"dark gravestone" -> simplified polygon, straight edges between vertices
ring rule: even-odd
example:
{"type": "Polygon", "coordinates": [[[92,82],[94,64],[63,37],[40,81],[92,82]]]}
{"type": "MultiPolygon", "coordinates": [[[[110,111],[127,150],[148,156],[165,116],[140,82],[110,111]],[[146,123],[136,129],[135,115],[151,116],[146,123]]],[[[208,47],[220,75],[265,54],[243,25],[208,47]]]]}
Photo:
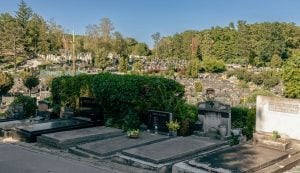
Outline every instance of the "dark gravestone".
{"type": "Polygon", "coordinates": [[[97,121],[102,124],[104,123],[104,117],[103,110],[101,106],[96,100],[95,98],[82,97],[81,96],[79,100],[80,106],[80,116],[89,118],[94,121],[97,121]]]}
{"type": "Polygon", "coordinates": [[[158,111],[153,110],[149,110],[148,113],[148,119],[147,123],[148,129],[153,130],[155,131],[157,127],[157,131],[168,133],[169,131],[169,130],[166,124],[170,121],[172,120],[172,113],[168,112],[158,111]]]}

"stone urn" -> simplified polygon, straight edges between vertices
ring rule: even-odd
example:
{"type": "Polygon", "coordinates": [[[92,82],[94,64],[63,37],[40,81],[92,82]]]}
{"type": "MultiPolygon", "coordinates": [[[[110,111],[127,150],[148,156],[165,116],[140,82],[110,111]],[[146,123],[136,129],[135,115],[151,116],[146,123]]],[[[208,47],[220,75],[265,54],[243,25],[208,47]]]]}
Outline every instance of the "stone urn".
{"type": "Polygon", "coordinates": [[[177,137],[177,131],[170,131],[169,133],[171,137],[177,137]]]}
{"type": "Polygon", "coordinates": [[[227,129],[225,125],[220,125],[219,128],[219,132],[222,138],[226,136],[227,132],[227,129]]]}

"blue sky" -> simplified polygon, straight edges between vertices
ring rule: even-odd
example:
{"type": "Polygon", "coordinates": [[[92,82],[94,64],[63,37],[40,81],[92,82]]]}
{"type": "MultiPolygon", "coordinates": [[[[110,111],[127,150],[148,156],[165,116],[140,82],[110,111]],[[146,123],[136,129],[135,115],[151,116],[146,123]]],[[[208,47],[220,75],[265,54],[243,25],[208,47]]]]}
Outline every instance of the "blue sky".
{"type": "MultiPolygon", "coordinates": [[[[160,32],[162,36],[170,35],[187,30],[199,30],[209,28],[213,26],[225,26],[232,22],[236,22],[239,20],[245,20],[249,23],[269,21],[293,22],[300,26],[300,0],[205,0],[24,0],[34,11],[48,20],[52,18],[59,24],[63,26],[66,30],[71,31],[74,29],[76,33],[85,34],[85,29],[88,24],[92,24],[99,23],[100,19],[104,17],[110,18],[113,23],[116,30],[121,32],[125,37],[133,37],[140,41],[153,45],[151,35],[156,32],[160,32]]],[[[19,0],[0,0],[0,13],[5,12],[14,13],[18,7],[19,0]]]]}

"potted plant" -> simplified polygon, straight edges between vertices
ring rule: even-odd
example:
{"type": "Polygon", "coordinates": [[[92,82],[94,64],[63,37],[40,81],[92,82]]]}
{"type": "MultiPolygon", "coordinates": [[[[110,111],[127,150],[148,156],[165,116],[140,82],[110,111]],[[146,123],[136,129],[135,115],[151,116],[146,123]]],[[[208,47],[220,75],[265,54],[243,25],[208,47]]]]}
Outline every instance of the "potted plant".
{"type": "Polygon", "coordinates": [[[174,121],[172,120],[166,124],[170,132],[170,135],[173,136],[177,136],[177,131],[180,127],[180,125],[178,121],[176,120],[174,121]]]}
{"type": "Polygon", "coordinates": [[[127,132],[127,136],[130,138],[139,138],[139,135],[140,133],[138,129],[134,129],[132,130],[128,130],[127,132]]]}

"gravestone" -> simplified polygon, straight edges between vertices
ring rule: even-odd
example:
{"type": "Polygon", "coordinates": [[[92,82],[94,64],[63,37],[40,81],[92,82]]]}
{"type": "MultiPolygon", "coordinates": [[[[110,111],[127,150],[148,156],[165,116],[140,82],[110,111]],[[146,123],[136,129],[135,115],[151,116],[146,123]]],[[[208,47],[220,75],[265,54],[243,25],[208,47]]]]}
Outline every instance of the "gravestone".
{"type": "Polygon", "coordinates": [[[103,124],[104,122],[104,116],[103,111],[100,104],[99,104],[95,98],[84,97],[80,97],[79,101],[80,107],[80,116],[85,117],[87,117],[94,121],[98,121],[103,124]]]}
{"type": "Polygon", "coordinates": [[[256,132],[271,133],[277,131],[281,137],[291,138],[293,139],[300,140],[300,132],[299,128],[300,120],[300,100],[296,99],[290,99],[275,97],[258,96],[256,106],[256,132]]]}
{"type": "Polygon", "coordinates": [[[217,101],[207,101],[199,103],[198,110],[198,120],[197,124],[201,124],[200,130],[197,131],[199,131],[205,135],[210,133],[213,132],[219,132],[221,136],[222,137],[229,136],[231,131],[231,110],[230,106],[217,101]]]}
{"type": "Polygon", "coordinates": [[[148,118],[147,123],[148,129],[156,131],[155,130],[162,132],[168,133],[169,131],[169,130],[166,124],[173,119],[172,113],[168,112],[158,111],[153,110],[149,110],[148,113],[148,118]]]}

